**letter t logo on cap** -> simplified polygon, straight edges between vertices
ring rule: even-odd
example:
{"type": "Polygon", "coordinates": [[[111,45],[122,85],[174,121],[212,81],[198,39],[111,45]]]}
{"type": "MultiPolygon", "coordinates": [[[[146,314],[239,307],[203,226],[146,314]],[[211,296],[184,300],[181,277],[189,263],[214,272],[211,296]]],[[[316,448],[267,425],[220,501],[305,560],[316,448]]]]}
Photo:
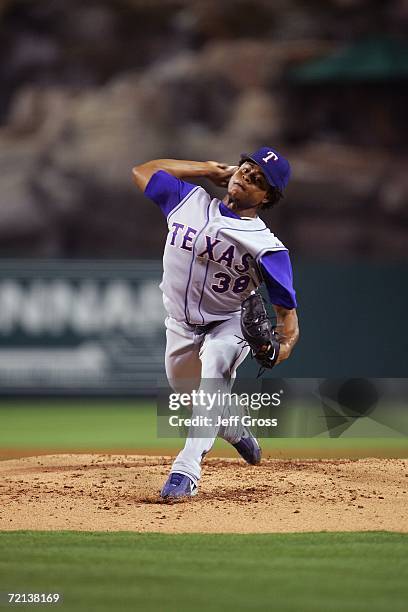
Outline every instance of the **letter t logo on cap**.
{"type": "Polygon", "coordinates": [[[275,152],[269,151],[266,157],[262,158],[265,163],[267,163],[269,160],[273,159],[276,161],[278,160],[278,156],[274,153],[275,152]]]}

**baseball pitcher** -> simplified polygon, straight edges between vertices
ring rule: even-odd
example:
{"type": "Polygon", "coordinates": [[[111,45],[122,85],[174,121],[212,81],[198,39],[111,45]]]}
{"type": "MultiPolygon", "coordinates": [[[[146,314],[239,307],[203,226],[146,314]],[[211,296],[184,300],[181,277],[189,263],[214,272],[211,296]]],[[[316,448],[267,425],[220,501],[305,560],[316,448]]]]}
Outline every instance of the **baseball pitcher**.
{"type": "MultiPolygon", "coordinates": [[[[271,147],[263,147],[251,154],[242,154],[238,167],[212,161],[203,162],[163,159],[149,161],[133,168],[133,177],[137,187],[160,207],[167,219],[168,233],[164,251],[162,288],[164,305],[167,313],[165,368],[169,383],[176,392],[188,392],[194,389],[208,388],[217,381],[217,390],[231,390],[238,368],[250,351],[263,368],[271,368],[289,357],[299,336],[296,296],[293,286],[291,265],[287,249],[258,216],[258,211],[277,205],[290,179],[290,163],[271,147]],[[194,177],[206,177],[218,186],[227,187],[227,193],[222,201],[209,195],[205,189],[186,181],[194,177]],[[261,297],[256,291],[262,283],[266,284],[269,297],[276,313],[278,335],[267,315],[261,297]]],[[[201,474],[201,461],[212,446],[217,435],[230,442],[247,462],[253,465],[259,464],[262,455],[259,444],[249,429],[237,423],[224,427],[215,423],[205,428],[204,438],[191,427],[184,447],[173,463],[170,475],[161,492],[163,498],[172,500],[196,495],[201,474]]],[[[205,415],[206,406],[193,406],[194,416],[205,415]]]]}

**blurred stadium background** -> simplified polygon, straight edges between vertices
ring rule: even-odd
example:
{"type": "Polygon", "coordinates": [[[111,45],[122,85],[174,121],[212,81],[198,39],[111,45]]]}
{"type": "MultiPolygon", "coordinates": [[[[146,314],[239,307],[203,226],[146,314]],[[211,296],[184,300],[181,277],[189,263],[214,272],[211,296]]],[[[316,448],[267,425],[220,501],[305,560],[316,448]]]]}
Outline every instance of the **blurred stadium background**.
{"type": "MultiPolygon", "coordinates": [[[[408,286],[408,192],[406,119],[408,71],[407,0],[277,0],[224,0],[94,0],[86,3],[75,0],[1,0],[0,9],[0,388],[2,395],[154,395],[157,377],[163,375],[164,315],[158,286],[166,227],[159,211],[132,186],[131,167],[149,158],[168,157],[236,162],[240,153],[268,143],[285,152],[293,166],[293,179],[283,204],[263,217],[291,251],[298,294],[301,340],[292,357],[278,372],[281,377],[406,377],[408,286]]],[[[248,362],[239,375],[252,376],[256,369],[248,362]]]]}

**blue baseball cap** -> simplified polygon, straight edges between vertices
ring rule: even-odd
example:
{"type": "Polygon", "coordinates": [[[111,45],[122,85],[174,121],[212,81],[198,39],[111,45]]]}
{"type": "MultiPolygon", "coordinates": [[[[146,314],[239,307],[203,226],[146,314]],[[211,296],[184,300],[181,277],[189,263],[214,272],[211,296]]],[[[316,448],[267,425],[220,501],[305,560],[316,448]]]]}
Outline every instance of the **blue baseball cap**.
{"type": "Polygon", "coordinates": [[[262,170],[268,182],[271,186],[276,187],[282,191],[287,185],[289,181],[291,173],[290,165],[287,159],[282,156],[275,150],[269,147],[262,147],[252,154],[243,153],[240,158],[250,160],[257,164],[262,170]]]}

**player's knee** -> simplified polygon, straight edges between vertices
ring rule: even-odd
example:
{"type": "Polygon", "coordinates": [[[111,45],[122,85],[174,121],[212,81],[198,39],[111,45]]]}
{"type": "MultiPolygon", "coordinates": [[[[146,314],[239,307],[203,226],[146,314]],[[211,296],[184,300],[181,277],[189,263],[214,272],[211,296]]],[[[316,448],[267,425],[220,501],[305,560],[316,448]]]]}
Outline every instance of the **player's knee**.
{"type": "Polygon", "coordinates": [[[189,360],[185,355],[166,355],[165,364],[166,375],[170,385],[175,392],[182,393],[188,393],[199,386],[201,377],[201,363],[197,355],[193,355],[189,360]]]}
{"type": "Polygon", "coordinates": [[[203,353],[202,357],[203,367],[203,377],[212,378],[229,378],[231,374],[232,363],[234,358],[233,353],[224,342],[218,341],[211,342],[203,353]]]}

